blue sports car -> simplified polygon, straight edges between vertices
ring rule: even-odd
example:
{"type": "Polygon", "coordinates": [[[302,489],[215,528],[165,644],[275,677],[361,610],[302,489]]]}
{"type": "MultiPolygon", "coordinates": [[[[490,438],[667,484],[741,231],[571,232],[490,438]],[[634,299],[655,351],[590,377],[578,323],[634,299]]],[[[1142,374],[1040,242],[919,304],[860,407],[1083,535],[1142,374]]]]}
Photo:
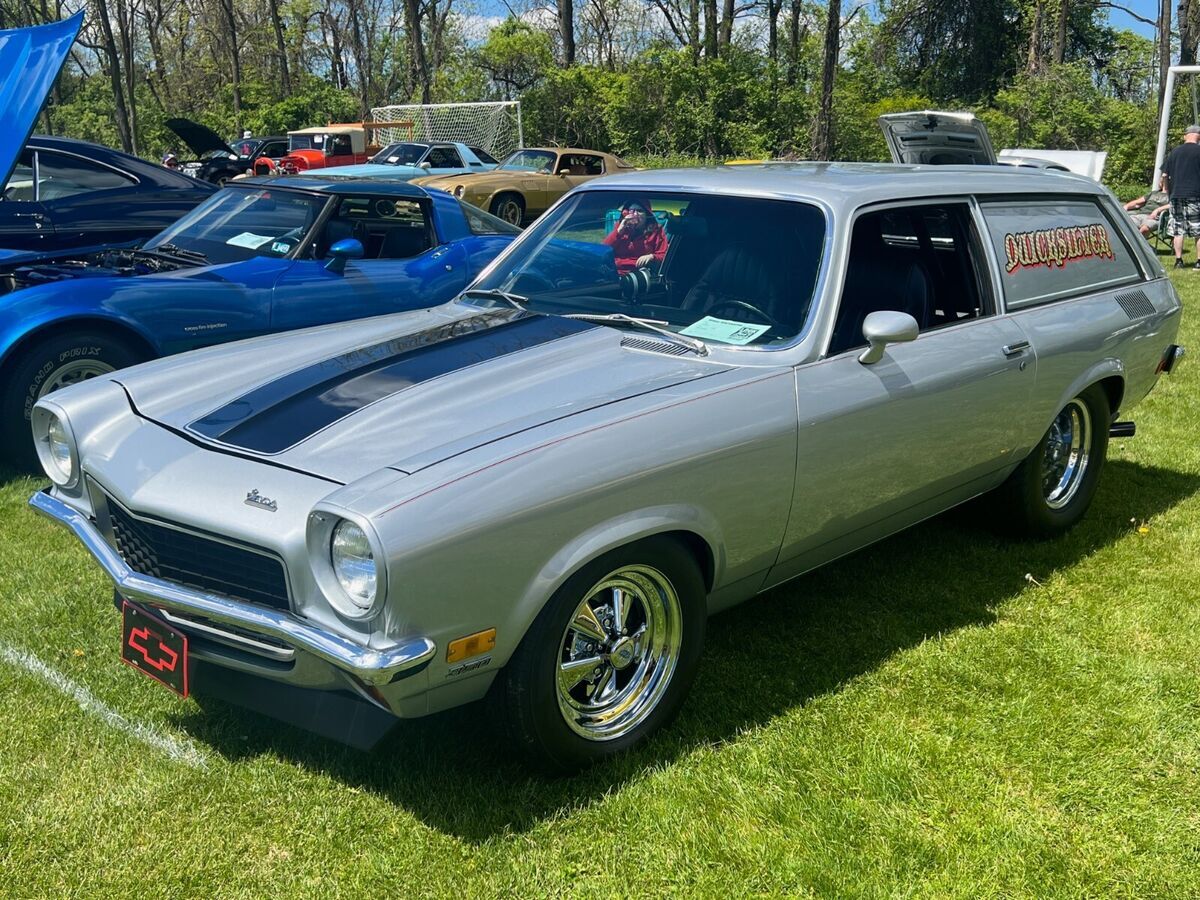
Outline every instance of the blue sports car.
{"type": "Polygon", "coordinates": [[[518,229],[449,195],[398,182],[334,181],[284,177],[236,181],[140,247],[103,251],[15,268],[0,283],[0,354],[0,419],[5,455],[21,464],[34,461],[28,421],[33,402],[55,389],[150,358],[267,333],[437,305],[453,298],[512,240],[518,229]]]}

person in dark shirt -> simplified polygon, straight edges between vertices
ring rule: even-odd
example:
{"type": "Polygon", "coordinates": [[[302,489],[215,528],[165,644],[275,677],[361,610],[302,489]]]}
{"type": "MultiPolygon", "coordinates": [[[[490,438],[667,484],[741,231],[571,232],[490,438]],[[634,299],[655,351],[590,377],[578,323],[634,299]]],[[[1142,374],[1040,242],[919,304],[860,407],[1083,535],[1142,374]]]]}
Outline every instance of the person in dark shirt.
{"type": "Polygon", "coordinates": [[[1197,256],[1195,268],[1200,269],[1200,124],[1191,124],[1185,130],[1184,142],[1170,153],[1163,167],[1161,188],[1169,193],[1171,205],[1170,233],[1172,234],[1176,268],[1183,268],[1183,250],[1185,237],[1196,238],[1197,256]]]}
{"type": "Polygon", "coordinates": [[[618,273],[623,275],[635,269],[650,266],[656,261],[661,262],[667,252],[667,240],[664,230],[650,210],[640,201],[635,200],[627,203],[620,209],[620,218],[614,230],[604,238],[603,244],[612,247],[618,273]]]}

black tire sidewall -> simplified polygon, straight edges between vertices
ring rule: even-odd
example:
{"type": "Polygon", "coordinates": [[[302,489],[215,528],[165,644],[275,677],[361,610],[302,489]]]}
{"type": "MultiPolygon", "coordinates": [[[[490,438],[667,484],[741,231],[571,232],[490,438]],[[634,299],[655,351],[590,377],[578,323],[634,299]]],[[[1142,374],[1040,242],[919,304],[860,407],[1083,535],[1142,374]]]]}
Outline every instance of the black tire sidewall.
{"type": "Polygon", "coordinates": [[[1106,393],[1099,385],[1092,385],[1074,397],[1086,406],[1091,419],[1092,432],[1087,469],[1075,494],[1066,505],[1058,509],[1051,508],[1045,500],[1042,482],[1042,462],[1049,437],[1049,428],[1017,472],[1020,477],[1016,486],[1016,498],[1027,531],[1036,537],[1053,537],[1070,529],[1083,517],[1092,502],[1106,458],[1111,420],[1110,406],[1106,393]]]}
{"type": "Polygon", "coordinates": [[[78,331],[48,337],[21,352],[6,373],[4,393],[0,400],[0,431],[3,435],[3,454],[6,459],[26,468],[36,467],[37,460],[30,432],[30,414],[45,380],[60,366],[72,360],[90,360],[104,363],[116,370],[142,361],[126,341],[103,333],[78,331]]]}
{"type": "Polygon", "coordinates": [[[611,551],[582,567],[557,590],[530,628],[502,674],[502,707],[505,729],[517,749],[545,769],[566,773],[628,750],[671,721],[678,712],[696,675],[703,646],[707,614],[705,585],[694,557],[680,541],[669,537],[652,537],[611,551]],[[602,578],[623,566],[640,563],[656,568],[669,579],[680,600],[682,636],[679,658],[669,684],[655,709],[630,732],[610,741],[589,741],[570,729],[559,710],[555,680],[562,636],[581,598],[602,578]]]}

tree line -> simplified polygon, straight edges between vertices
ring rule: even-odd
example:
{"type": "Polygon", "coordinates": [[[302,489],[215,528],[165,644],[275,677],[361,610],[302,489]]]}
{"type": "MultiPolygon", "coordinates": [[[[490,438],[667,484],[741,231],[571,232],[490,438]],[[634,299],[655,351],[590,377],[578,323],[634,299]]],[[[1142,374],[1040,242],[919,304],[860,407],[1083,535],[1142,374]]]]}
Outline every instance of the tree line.
{"type": "MultiPolygon", "coordinates": [[[[84,8],[85,26],[43,118],[42,128],[151,155],[177,143],[162,126],[165,119],[185,115],[225,133],[278,133],[291,128],[367,117],[371,108],[394,103],[521,99],[528,142],[583,143],[648,161],[777,155],[824,159],[885,157],[873,120],[880,113],[915,107],[972,108],[987,122],[998,144],[1110,150],[1109,180],[1134,183],[1148,178],[1164,67],[1174,60],[1193,64],[1200,39],[1200,0],[1161,0],[1153,20],[1107,0],[652,0],[499,0],[504,5],[470,6],[471,0],[0,0],[0,28],[56,20],[84,8]],[[1113,24],[1130,16],[1146,21],[1151,38],[1113,24]]],[[[1182,123],[1192,114],[1186,90],[1180,97],[1182,123]]]]}

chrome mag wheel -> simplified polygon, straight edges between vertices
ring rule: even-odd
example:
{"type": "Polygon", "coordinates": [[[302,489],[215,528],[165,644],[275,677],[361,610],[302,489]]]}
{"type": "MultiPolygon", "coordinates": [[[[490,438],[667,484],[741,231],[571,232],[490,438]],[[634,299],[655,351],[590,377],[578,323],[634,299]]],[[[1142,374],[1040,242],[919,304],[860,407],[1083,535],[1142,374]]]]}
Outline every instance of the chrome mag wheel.
{"type": "Polygon", "coordinates": [[[1060,509],[1068,505],[1077,493],[1088,469],[1090,447],[1092,442],[1092,421],[1087,405],[1078,398],[1070,401],[1058,415],[1051,426],[1047,438],[1042,470],[1043,495],[1049,509],[1060,509]]]}
{"type": "Polygon", "coordinates": [[[38,399],[52,392],[81,382],[97,376],[106,374],[115,371],[114,367],[102,361],[93,358],[71,360],[53,369],[43,382],[38,392],[38,399]]]}
{"type": "Polygon", "coordinates": [[[652,713],[666,692],[679,661],[682,636],[682,617],[679,596],[668,578],[655,568],[643,565],[627,565],[607,575],[587,592],[573,613],[561,640],[556,681],[559,710],[572,731],[590,741],[609,741],[620,737],[638,726],[652,713]]]}
{"type": "Polygon", "coordinates": [[[523,218],[523,210],[520,204],[514,199],[509,198],[500,203],[497,213],[499,218],[515,226],[520,226],[523,218]]]}

